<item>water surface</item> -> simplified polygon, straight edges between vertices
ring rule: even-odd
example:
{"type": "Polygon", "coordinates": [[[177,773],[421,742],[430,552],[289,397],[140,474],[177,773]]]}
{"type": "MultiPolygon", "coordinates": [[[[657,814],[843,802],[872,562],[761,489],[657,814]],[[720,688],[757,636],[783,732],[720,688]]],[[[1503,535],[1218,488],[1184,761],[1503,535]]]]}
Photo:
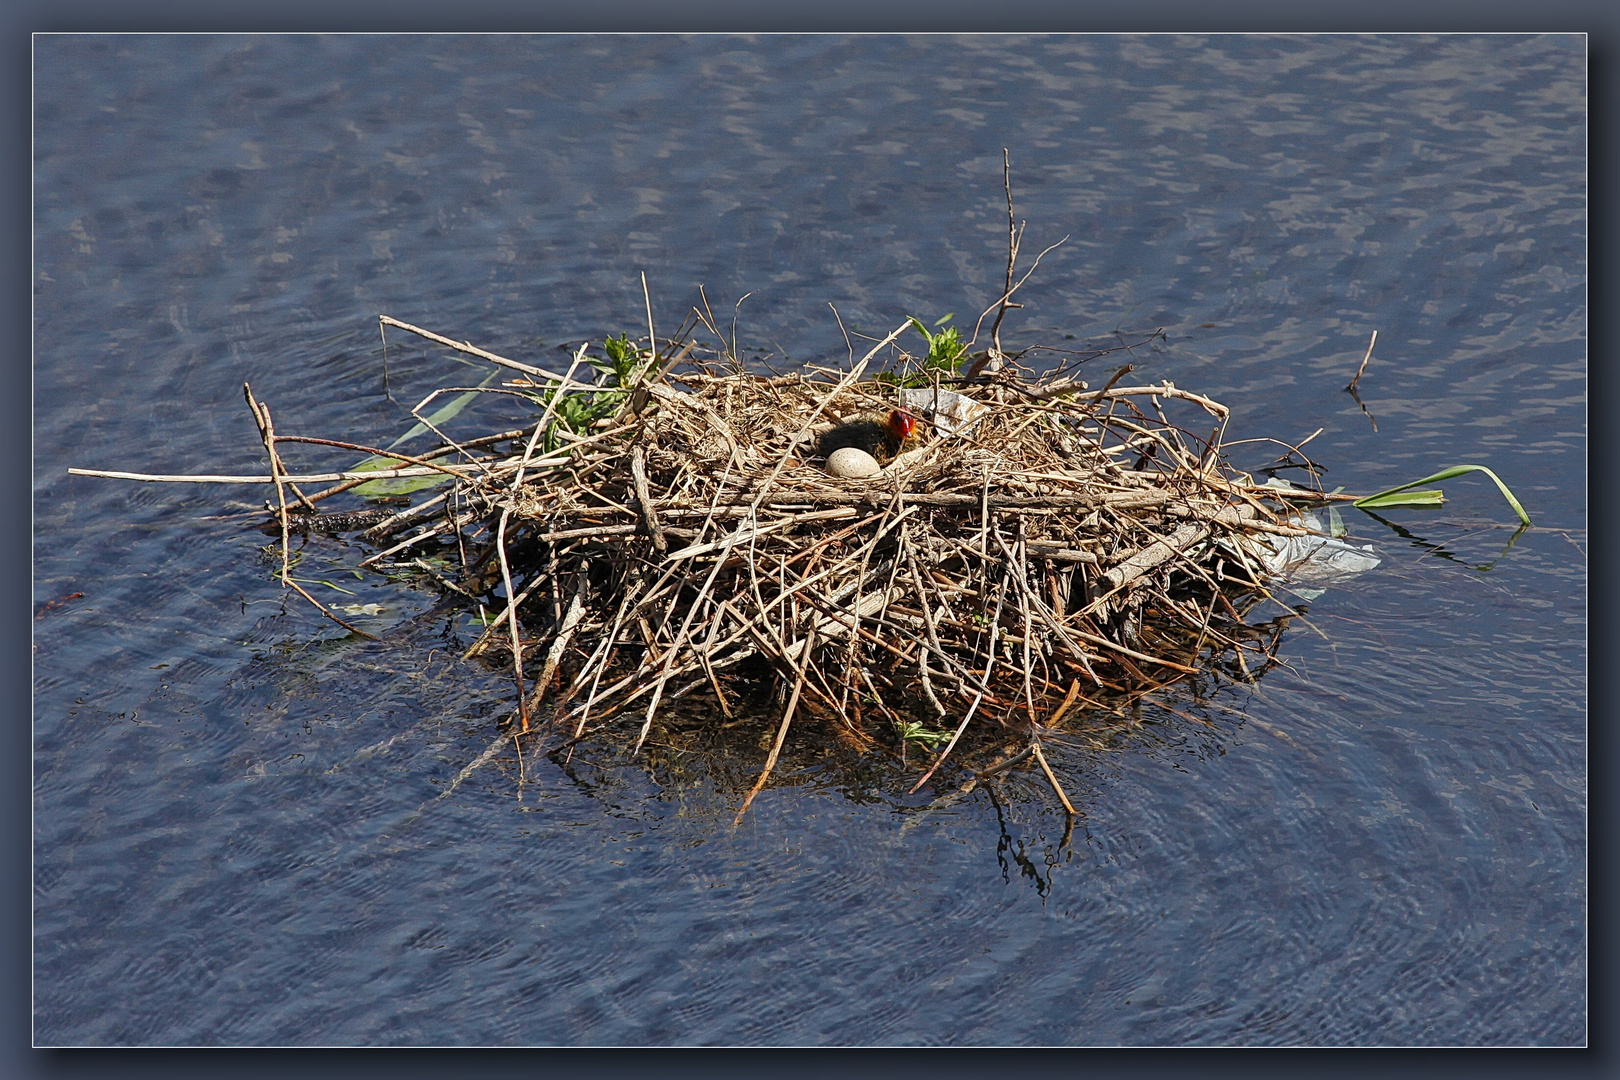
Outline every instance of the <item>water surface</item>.
{"type": "MultiPolygon", "coordinates": [[[[1574,37],[368,37],[42,36],[35,47],[35,1039],[44,1044],[1576,1044],[1586,1040],[1585,53],[1574,37]],[[374,316],[386,313],[533,363],[555,364],[563,344],[641,326],[644,270],[660,325],[674,327],[703,286],[718,311],[743,302],[738,332],[752,359],[778,366],[847,355],[837,321],[879,335],[906,317],[972,319],[997,295],[1006,247],[1001,148],[1010,148],[1027,253],[1057,241],[1003,333],[1009,344],[1077,345],[1164,327],[1138,369],[1230,403],[1233,438],[1308,437],[1328,486],[1368,492],[1462,461],[1490,464],[1517,492],[1538,525],[1514,539],[1511,513],[1485,480],[1450,480],[1445,510],[1346,516],[1385,564],[1314,601],[1283,645],[1288,667],[1229,697],[1212,726],[1148,724],[1119,752],[1064,763],[1083,811],[1067,846],[1056,800],[1032,785],[919,812],[805,766],[762,794],[736,830],[726,792],[626,768],[589,775],[503,761],[437,798],[488,743],[511,693],[505,679],[456,660],[465,627],[429,594],[369,578],[329,578],[384,610],[355,641],[278,592],[262,536],[229,516],[263,491],[68,478],[68,465],[179,473],[263,471],[241,384],[274,406],[278,430],[374,443],[396,438],[427,391],[488,373],[413,341],[381,351],[374,316]],[[1360,387],[1369,418],[1343,390],[1375,328],[1380,343],[1360,387]]],[[[334,575],[362,552],[325,540],[308,557],[334,575]]],[[[1234,448],[1239,467],[1259,468],[1282,450],[1263,441],[1234,448]]],[[[467,431],[504,419],[486,404],[467,431]]]]}

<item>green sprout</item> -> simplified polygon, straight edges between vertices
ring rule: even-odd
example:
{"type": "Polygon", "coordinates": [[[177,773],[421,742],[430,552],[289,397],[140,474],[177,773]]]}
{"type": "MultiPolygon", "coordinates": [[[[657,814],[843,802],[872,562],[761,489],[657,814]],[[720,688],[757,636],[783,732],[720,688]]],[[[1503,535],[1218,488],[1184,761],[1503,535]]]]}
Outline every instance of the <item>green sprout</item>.
{"type": "Polygon", "coordinates": [[[609,336],[604,342],[604,350],[607,354],[607,360],[586,356],[586,362],[603,375],[612,376],[614,388],[628,389],[634,384],[644,364],[642,352],[632,345],[628,333],[616,338],[609,336]]]}
{"type": "Polygon", "coordinates": [[[545,454],[559,450],[562,441],[558,431],[559,426],[577,435],[584,435],[599,420],[612,416],[618,411],[627,395],[626,391],[618,389],[605,389],[589,393],[564,391],[557,386],[533,396],[538,404],[543,408],[551,405],[553,398],[557,399],[552,414],[553,420],[548,426],[543,439],[545,454]]]}
{"type": "Polygon", "coordinates": [[[557,399],[552,412],[554,421],[545,433],[544,450],[547,454],[560,448],[561,440],[557,432],[557,425],[575,434],[584,435],[598,421],[612,416],[617,412],[652,358],[632,344],[628,333],[618,337],[608,336],[604,342],[605,358],[586,355],[583,360],[608,380],[604,388],[588,393],[581,391],[567,392],[555,387],[532,396],[541,409],[548,407],[557,399]]]}
{"type": "MultiPolygon", "coordinates": [[[[928,350],[921,362],[920,373],[926,375],[938,372],[948,377],[956,376],[966,355],[966,345],[960,341],[957,327],[951,326],[932,334],[917,318],[911,317],[910,323],[928,342],[928,350]]],[[[936,328],[942,326],[954,317],[952,312],[934,323],[936,328]]]]}
{"type": "Polygon", "coordinates": [[[950,741],[954,737],[952,732],[929,729],[920,723],[905,721],[900,721],[899,726],[899,732],[903,741],[918,742],[931,749],[936,746],[950,741]]]}
{"type": "MultiPolygon", "coordinates": [[[[934,332],[915,317],[910,317],[909,322],[924,338],[928,345],[926,353],[918,360],[916,369],[903,373],[884,370],[873,377],[875,381],[898,387],[924,387],[932,385],[936,377],[956,378],[967,356],[966,344],[961,341],[957,329],[953,326],[934,332]]],[[[955,316],[953,312],[935,321],[934,327],[941,327],[955,316]]]]}

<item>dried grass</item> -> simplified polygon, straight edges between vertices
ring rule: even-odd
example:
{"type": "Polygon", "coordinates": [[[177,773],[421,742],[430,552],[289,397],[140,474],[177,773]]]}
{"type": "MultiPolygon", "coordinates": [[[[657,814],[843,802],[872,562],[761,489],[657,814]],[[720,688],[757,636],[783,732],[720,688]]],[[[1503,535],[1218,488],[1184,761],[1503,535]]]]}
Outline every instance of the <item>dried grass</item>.
{"type": "MultiPolygon", "coordinates": [[[[937,749],[919,787],[977,723],[1000,742],[1010,729],[1037,733],[1065,699],[1097,709],[1172,684],[1226,654],[1250,673],[1271,663],[1277,634],[1259,642],[1243,621],[1243,609],[1264,596],[1258,533],[1295,534],[1269,489],[1224,464],[1219,441],[1228,410],[1171,384],[1090,388],[1080,381],[1034,377],[1013,363],[956,387],[985,409],[972,426],[947,433],[925,423],[926,436],[869,481],[831,477],[814,451],[818,434],[840,420],[896,407],[896,386],[862,376],[886,349],[890,371],[914,371],[915,361],[891,347],[902,326],[847,371],[816,369],[779,377],[715,369],[679,338],[641,356],[650,377],[596,432],[570,434],[548,409],[506,455],[465,473],[425,527],[419,508],[397,515],[367,535],[380,542],[416,528],[373,560],[458,533],[466,561],[460,589],[516,596],[467,653],[504,657],[521,688],[510,734],[539,734],[549,750],[593,734],[621,731],[627,751],[638,752],[669,702],[681,700],[727,724],[746,684],[775,679],[788,700],[756,791],[764,784],[794,720],[806,712],[856,741],[931,740],[937,749]],[[1165,401],[1195,406],[1212,426],[1203,439],[1167,421],[1165,401]],[[482,528],[496,538],[481,549],[464,537],[482,528]]],[[[506,385],[525,392],[556,384],[534,375],[506,385]]]]}

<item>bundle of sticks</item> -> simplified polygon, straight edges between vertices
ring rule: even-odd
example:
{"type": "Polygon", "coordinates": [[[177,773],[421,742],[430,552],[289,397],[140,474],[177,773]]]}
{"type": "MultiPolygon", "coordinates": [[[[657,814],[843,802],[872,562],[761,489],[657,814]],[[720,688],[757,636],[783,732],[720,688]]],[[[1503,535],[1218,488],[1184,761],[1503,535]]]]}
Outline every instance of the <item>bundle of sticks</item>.
{"type": "MultiPolygon", "coordinates": [[[[862,375],[899,329],[851,369],[772,377],[694,370],[643,383],[605,428],[580,435],[537,424],[518,453],[457,483],[461,517],[439,519],[439,533],[481,524],[493,538],[463,576],[513,598],[468,652],[509,654],[519,686],[515,733],[546,727],[576,741],[590,731],[621,727],[632,754],[646,741],[663,705],[698,694],[721,723],[733,716],[732,680],[772,673],[787,702],[759,785],[764,785],[802,701],[814,700],[816,713],[857,732],[879,716],[901,731],[909,724],[951,732],[919,787],[979,719],[990,728],[1029,727],[1061,706],[1162,686],[1199,671],[1199,656],[1235,650],[1269,663],[1275,644],[1255,645],[1243,622],[1244,599],[1264,590],[1262,534],[1298,535],[1276,493],[1223,464],[1220,440],[1228,410],[1171,384],[1090,388],[1076,381],[983,377],[952,392],[904,390],[862,375]],[[827,428],[898,406],[919,419],[917,437],[876,475],[858,479],[831,476],[818,449],[827,428]],[[1173,399],[1192,404],[1213,423],[1202,439],[1168,422],[1162,406],[1173,399]]],[[[391,555],[429,538],[431,526],[389,547],[391,555]]]]}

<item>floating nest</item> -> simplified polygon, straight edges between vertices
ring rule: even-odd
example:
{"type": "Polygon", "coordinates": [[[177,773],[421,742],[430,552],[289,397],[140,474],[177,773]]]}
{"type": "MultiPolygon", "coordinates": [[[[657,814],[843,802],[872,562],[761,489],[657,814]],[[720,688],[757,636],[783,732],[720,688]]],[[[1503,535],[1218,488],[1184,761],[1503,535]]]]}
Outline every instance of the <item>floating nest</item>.
{"type": "Polygon", "coordinates": [[[747,372],[726,349],[707,363],[684,331],[655,349],[617,338],[613,380],[576,381],[587,350],[560,376],[383,316],[381,321],[522,373],[496,392],[527,396],[544,408],[528,425],[408,456],[337,440],[277,435],[269,408],[244,388],[271,462],[270,477],[174,477],[73,470],[128,479],[273,483],[283,582],[352,632],[363,633],[314,597],[290,574],[295,533],[354,530],[378,548],[362,565],[428,575],[483,613],[483,632],[465,654],[510,667],[518,691],[500,737],[455,783],[511,743],[556,755],[591,737],[639,755],[662,715],[719,731],[768,712],[774,728],[766,761],[742,807],[766,784],[795,722],[860,749],[894,748],[919,789],[948,760],[981,778],[1025,761],[1040,768],[1067,810],[1074,809],[1040,747],[1062,725],[1121,716],[1164,689],[1206,678],[1251,680],[1272,665],[1290,610],[1270,599],[1266,581],[1285,537],[1307,536],[1281,490],[1231,468],[1222,449],[1227,407],[1169,383],[1129,385],[1127,365],[1097,388],[1077,378],[1078,364],[1041,375],[998,349],[934,364],[894,345],[910,319],[850,367],[768,376],[747,372]],[[319,514],[316,502],[388,477],[442,477],[445,490],[410,508],[319,514]],[[279,449],[294,442],[379,454],[367,470],[299,476],[288,471],[279,449]],[[879,460],[844,477],[828,471],[828,450],[862,440],[879,460]],[[1267,623],[1249,617],[1259,604],[1275,609],[1267,623]],[[310,495],[303,489],[318,481],[340,482],[310,495]]]}
{"type": "Polygon", "coordinates": [[[946,381],[892,347],[899,329],[848,371],[812,369],[783,377],[714,369],[671,341],[661,357],[646,350],[616,412],[574,432],[559,415],[567,394],[600,399],[602,388],[537,371],[506,385],[548,403],[535,425],[495,437],[507,450],[486,456],[449,444],[418,461],[462,451],[451,491],[373,526],[364,536],[387,546],[368,562],[409,561],[413,550],[454,538],[464,566],[448,587],[494,607],[469,653],[510,664],[519,689],[507,736],[539,735],[549,751],[611,732],[636,754],[665,709],[727,725],[774,695],[782,714],[757,789],[764,784],[794,722],[817,721],[856,746],[881,742],[924,751],[919,787],[965,739],[967,752],[1024,740],[1020,754],[1046,767],[1038,739],[1065,717],[1110,709],[1224,664],[1250,677],[1273,663],[1281,625],[1251,626],[1244,616],[1265,594],[1268,536],[1303,535],[1272,488],[1228,467],[1220,446],[1228,409],[1172,384],[1121,385],[1128,366],[1098,389],[1069,376],[1039,377],[1015,363],[946,381]],[[831,476],[824,452],[834,436],[898,411],[913,421],[911,436],[873,476],[831,476]],[[1204,434],[1170,423],[1166,406],[1193,410],[1204,434]]]}

